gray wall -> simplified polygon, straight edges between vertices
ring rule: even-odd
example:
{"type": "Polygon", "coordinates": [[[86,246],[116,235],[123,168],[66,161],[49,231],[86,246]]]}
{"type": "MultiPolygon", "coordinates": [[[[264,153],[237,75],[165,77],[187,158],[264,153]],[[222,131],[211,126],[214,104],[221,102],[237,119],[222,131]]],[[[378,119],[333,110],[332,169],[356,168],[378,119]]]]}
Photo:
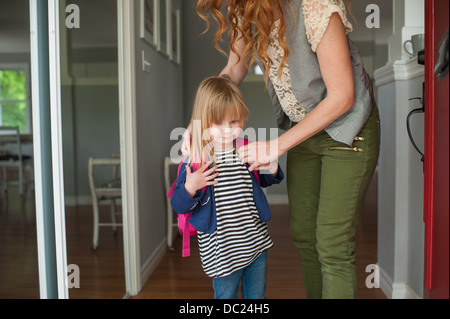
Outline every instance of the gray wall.
{"type": "MultiPolygon", "coordinates": [[[[418,297],[423,295],[424,252],[423,196],[424,188],[423,165],[420,160],[420,156],[413,147],[408,137],[406,127],[406,119],[409,112],[421,106],[418,101],[409,101],[409,98],[422,96],[422,84],[424,80],[423,75],[413,79],[405,80],[398,80],[378,87],[381,129],[381,152],[379,162],[378,219],[379,234],[378,239],[378,264],[382,270],[385,278],[393,284],[392,297],[397,298],[403,296],[403,290],[399,290],[397,283],[408,286],[418,297]]],[[[411,117],[411,131],[418,146],[423,152],[424,146],[424,114],[417,114],[411,117]]]]}
{"type": "MultiPolygon", "coordinates": [[[[119,139],[119,124],[118,91],[117,84],[99,83],[95,85],[79,85],[75,84],[62,86],[62,103],[63,113],[62,117],[63,123],[64,156],[65,192],[67,205],[86,204],[90,202],[90,195],[87,169],[89,157],[109,157],[113,154],[120,154],[119,139]]],[[[102,173],[104,181],[111,177],[111,171],[108,176],[102,173]]]]}
{"type": "MultiPolygon", "coordinates": [[[[263,78],[255,81],[245,81],[239,86],[250,111],[250,116],[247,124],[247,128],[253,128],[257,133],[259,128],[266,129],[266,137],[262,134],[257,135],[258,140],[270,140],[270,129],[273,128],[278,132],[278,136],[282,134],[284,131],[277,129],[277,125],[271,101],[265,86],[263,78]]],[[[265,190],[269,203],[287,203],[287,194],[286,179],[278,185],[274,185],[265,190]]],[[[279,163],[283,171],[286,173],[286,154],[279,159],[279,163]]]]}
{"type": "Polygon", "coordinates": [[[378,228],[379,232],[378,241],[378,246],[384,249],[378,249],[378,262],[389,275],[394,273],[394,262],[395,251],[393,243],[395,241],[393,237],[395,233],[395,176],[394,172],[395,162],[395,155],[396,144],[391,131],[395,129],[396,118],[395,97],[395,85],[384,85],[378,88],[378,101],[380,112],[381,142],[382,147],[380,152],[379,165],[378,178],[379,188],[379,199],[384,193],[386,197],[378,201],[378,228]]]}
{"type": "MultiPolygon", "coordinates": [[[[91,205],[91,198],[88,177],[88,157],[107,158],[120,153],[118,85],[117,13],[117,6],[113,2],[105,0],[92,1],[82,0],[72,2],[80,6],[80,29],[68,29],[65,25],[65,15],[61,15],[60,23],[61,55],[61,74],[62,82],[61,89],[63,133],[64,184],[66,205],[91,205]]],[[[97,169],[96,179],[100,183],[110,180],[112,175],[112,169],[97,169]]]]}
{"type": "MultiPolygon", "coordinates": [[[[417,63],[417,58],[411,60],[403,50],[403,44],[412,34],[423,33],[424,27],[424,12],[423,0],[393,1],[392,35],[389,40],[389,61],[382,67],[375,71],[376,84],[378,88],[378,102],[380,111],[381,131],[381,152],[379,162],[378,209],[378,264],[380,268],[381,287],[388,297],[396,298],[421,298],[423,294],[424,276],[424,238],[423,205],[424,184],[423,167],[420,156],[414,149],[408,137],[406,126],[406,119],[410,111],[421,106],[417,100],[410,101],[411,98],[422,97],[422,84],[424,80],[424,68],[417,63]]],[[[412,134],[420,149],[424,150],[424,113],[414,115],[411,119],[412,134]]]]}
{"type": "Polygon", "coordinates": [[[138,182],[140,251],[141,266],[143,266],[164,240],[166,236],[166,203],[164,189],[164,173],[163,169],[164,157],[168,156],[174,141],[170,141],[170,134],[172,130],[185,124],[183,120],[183,71],[181,66],[175,64],[159,53],[145,42],[139,38],[139,16],[140,8],[136,0],[135,11],[135,39],[136,79],[137,159],[138,182]],[[142,50],[145,50],[146,55],[151,64],[150,73],[143,72],[141,63],[142,59],[142,50]]]}

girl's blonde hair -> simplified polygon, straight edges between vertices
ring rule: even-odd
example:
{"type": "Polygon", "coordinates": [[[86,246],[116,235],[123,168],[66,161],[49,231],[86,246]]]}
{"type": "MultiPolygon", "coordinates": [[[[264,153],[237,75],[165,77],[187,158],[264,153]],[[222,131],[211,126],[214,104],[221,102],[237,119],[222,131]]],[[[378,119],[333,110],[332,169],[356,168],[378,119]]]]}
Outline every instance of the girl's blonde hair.
{"type": "MultiPolygon", "coordinates": [[[[289,49],[285,39],[286,27],[287,29],[284,9],[284,3],[288,2],[292,15],[293,13],[293,8],[289,0],[199,0],[197,4],[197,13],[207,24],[205,32],[210,28],[209,13],[217,23],[219,28],[214,37],[214,46],[221,52],[226,55],[225,51],[220,47],[219,42],[221,42],[223,34],[228,30],[228,38],[230,42],[230,48],[240,59],[243,58],[248,68],[254,63],[256,52],[265,66],[266,71],[265,76],[267,82],[272,62],[266,52],[269,42],[269,36],[275,22],[279,19],[278,37],[279,43],[284,52],[284,56],[281,62],[278,76],[281,76],[283,67],[289,56],[289,49]],[[243,56],[242,58],[235,48],[236,41],[240,39],[240,34],[243,38],[246,45],[243,56]],[[221,11],[221,6],[225,2],[227,6],[228,18],[224,17],[221,11]]],[[[351,16],[354,17],[351,11],[351,0],[347,0],[347,5],[351,16]]]]}
{"type": "Polygon", "coordinates": [[[210,160],[215,161],[214,152],[210,142],[209,129],[213,124],[217,124],[221,122],[228,116],[239,119],[241,128],[243,129],[247,120],[249,115],[249,111],[245,103],[241,92],[231,79],[227,76],[220,77],[214,76],[206,79],[199,85],[196,95],[190,124],[192,128],[190,158],[190,162],[202,165],[210,160]]]}

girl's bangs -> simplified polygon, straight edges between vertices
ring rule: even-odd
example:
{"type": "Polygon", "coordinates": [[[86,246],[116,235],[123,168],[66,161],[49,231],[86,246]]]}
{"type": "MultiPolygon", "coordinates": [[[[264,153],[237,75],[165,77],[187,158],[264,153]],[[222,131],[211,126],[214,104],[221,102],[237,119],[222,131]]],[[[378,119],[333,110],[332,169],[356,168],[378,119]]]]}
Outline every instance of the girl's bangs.
{"type": "Polygon", "coordinates": [[[230,103],[225,103],[217,105],[217,106],[212,108],[211,115],[211,119],[210,117],[211,123],[209,124],[216,124],[221,122],[225,119],[230,119],[234,120],[237,119],[241,121],[241,123],[245,123],[247,119],[248,115],[248,111],[246,111],[246,107],[238,103],[228,102],[230,103]]]}

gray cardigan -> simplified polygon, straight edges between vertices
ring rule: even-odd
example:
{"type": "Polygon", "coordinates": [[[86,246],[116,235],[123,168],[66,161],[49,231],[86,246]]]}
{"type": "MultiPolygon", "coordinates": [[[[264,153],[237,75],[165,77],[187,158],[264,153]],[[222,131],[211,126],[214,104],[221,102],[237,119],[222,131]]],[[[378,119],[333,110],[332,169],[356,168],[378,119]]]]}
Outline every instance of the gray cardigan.
{"type": "MultiPolygon", "coordinates": [[[[308,42],[302,9],[302,0],[293,0],[291,1],[295,14],[295,26],[293,29],[293,21],[290,9],[286,9],[286,19],[287,27],[286,36],[290,52],[288,60],[293,90],[298,103],[303,106],[307,112],[311,112],[326,96],[327,92],[320,70],[318,59],[316,53],[312,51],[310,43],[308,42]]],[[[335,140],[346,144],[352,146],[354,139],[363,127],[369,116],[374,103],[372,82],[370,77],[365,70],[363,64],[361,56],[352,41],[348,39],[349,46],[352,62],[355,85],[355,102],[354,106],[324,130],[335,140]]],[[[273,86],[269,78],[268,89],[276,115],[279,128],[287,130],[291,127],[291,122],[287,115],[283,111],[273,86]]],[[[265,66],[259,62],[263,71],[265,66]]]]}

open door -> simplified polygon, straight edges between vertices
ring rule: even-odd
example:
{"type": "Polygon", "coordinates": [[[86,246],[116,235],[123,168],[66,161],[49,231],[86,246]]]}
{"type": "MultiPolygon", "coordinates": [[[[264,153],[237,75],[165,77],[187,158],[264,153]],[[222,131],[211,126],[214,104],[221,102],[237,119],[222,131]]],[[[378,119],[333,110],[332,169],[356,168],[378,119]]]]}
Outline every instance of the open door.
{"type": "Polygon", "coordinates": [[[426,20],[425,77],[426,81],[425,94],[425,189],[424,205],[426,272],[425,279],[424,298],[445,299],[449,298],[449,165],[449,93],[448,56],[448,38],[445,42],[446,33],[448,37],[449,18],[448,14],[449,6],[449,0],[426,0],[425,4],[426,8],[426,20]]]}
{"type": "MultiPolygon", "coordinates": [[[[30,29],[33,106],[33,133],[36,210],[36,225],[37,231],[40,295],[41,299],[69,299],[69,270],[67,257],[65,207],[62,117],[61,80],[61,29],[60,18],[66,15],[65,1],[57,0],[42,1],[38,0],[30,0],[30,29]]],[[[125,266],[126,298],[139,292],[141,283],[140,272],[138,223],[137,216],[136,155],[135,144],[136,136],[135,132],[134,81],[134,0],[117,0],[119,42],[118,46],[119,84],[120,145],[121,161],[123,233],[125,266]]],[[[84,282],[83,275],[78,280],[84,282]]]]}

